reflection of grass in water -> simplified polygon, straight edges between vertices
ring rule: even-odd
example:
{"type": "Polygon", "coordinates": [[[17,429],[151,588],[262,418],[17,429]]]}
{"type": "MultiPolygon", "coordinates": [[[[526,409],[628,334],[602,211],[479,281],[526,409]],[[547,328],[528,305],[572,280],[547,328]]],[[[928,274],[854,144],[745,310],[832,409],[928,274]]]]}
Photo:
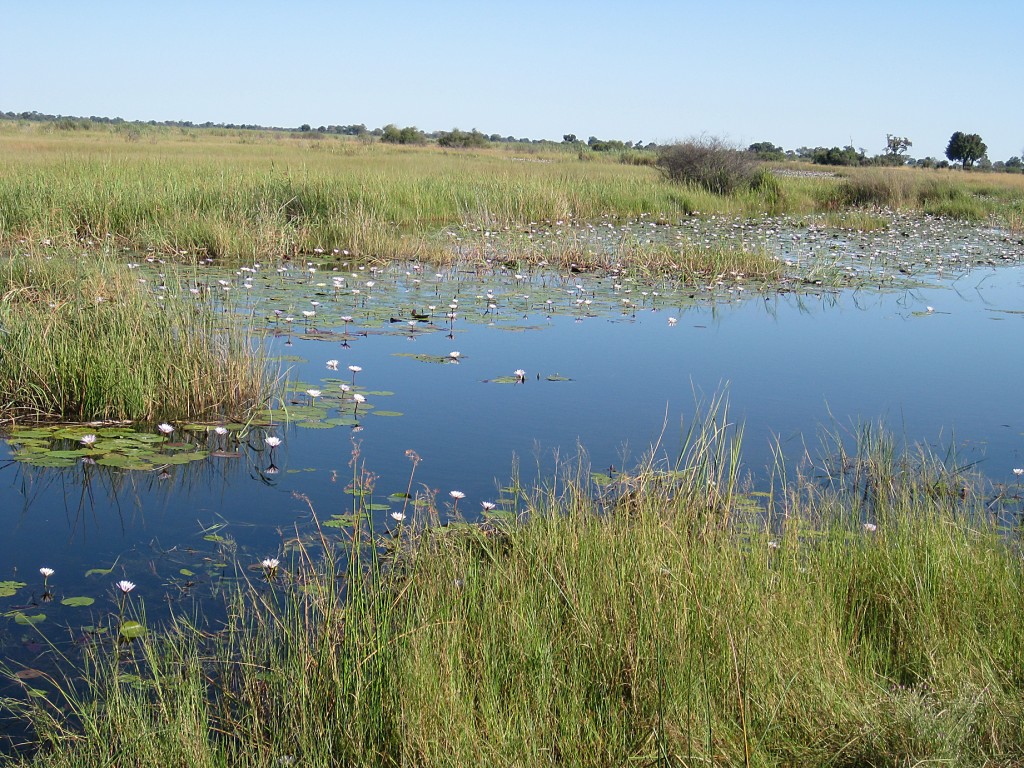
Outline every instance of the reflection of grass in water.
{"type": "Polygon", "coordinates": [[[0,264],[0,320],[3,330],[3,350],[0,354],[0,399],[4,418],[23,416],[72,420],[129,419],[148,421],[240,416],[267,394],[272,379],[241,325],[225,322],[210,306],[175,284],[173,275],[167,275],[166,288],[157,294],[139,283],[140,274],[104,253],[81,258],[64,251],[46,257],[37,253],[15,253],[0,264]]]}
{"type": "Polygon", "coordinates": [[[723,408],[695,425],[679,461],[666,469],[652,463],[594,486],[582,467],[516,501],[523,518],[495,517],[490,524],[440,526],[430,508],[414,507],[388,540],[369,527],[372,486],[354,469],[351,516],[325,532],[321,556],[302,545],[272,585],[256,579],[240,589],[227,630],[209,637],[182,620],[166,637],[135,642],[135,664],[129,671],[98,647],[88,672],[89,692],[66,700],[48,685],[50,704],[28,699],[48,765],[99,766],[114,752],[144,764],[270,764],[291,756],[303,764],[619,764],[663,754],[701,763],[895,764],[928,758],[973,765],[1022,753],[1024,740],[1016,725],[1024,710],[1019,670],[1024,637],[1021,560],[997,530],[977,486],[931,459],[901,460],[889,440],[868,433],[857,455],[838,454],[833,485],[782,479],[771,496],[744,496],[738,488],[738,439],[723,408]],[[141,684],[118,683],[131,670],[141,684]],[[70,706],[73,726],[56,713],[70,706]]]}

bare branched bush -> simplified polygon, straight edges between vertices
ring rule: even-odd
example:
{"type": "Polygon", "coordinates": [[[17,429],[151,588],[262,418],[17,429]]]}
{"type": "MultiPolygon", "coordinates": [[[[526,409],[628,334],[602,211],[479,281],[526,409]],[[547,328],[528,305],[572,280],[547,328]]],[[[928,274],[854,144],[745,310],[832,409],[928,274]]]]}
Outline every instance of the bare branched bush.
{"type": "Polygon", "coordinates": [[[690,183],[701,187],[713,193],[725,195],[740,189],[750,187],[758,177],[758,172],[761,164],[755,154],[740,150],[715,137],[703,137],[663,147],[659,153],[657,165],[670,180],[682,183],[690,183]]]}

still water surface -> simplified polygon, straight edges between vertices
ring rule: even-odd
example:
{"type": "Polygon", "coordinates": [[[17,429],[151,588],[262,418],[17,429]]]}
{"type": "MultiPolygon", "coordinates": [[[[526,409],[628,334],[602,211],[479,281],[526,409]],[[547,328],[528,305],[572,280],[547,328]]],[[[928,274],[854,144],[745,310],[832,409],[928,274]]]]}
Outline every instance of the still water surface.
{"type": "MultiPolygon", "coordinates": [[[[697,404],[725,391],[733,418],[744,425],[743,459],[752,484],[766,481],[775,443],[795,465],[807,450],[817,451],[822,430],[856,431],[857,424],[883,422],[905,444],[923,443],[942,453],[955,446],[962,461],[975,461],[994,482],[1015,483],[1012,468],[1024,466],[1024,352],[1024,267],[977,264],[931,275],[919,287],[765,292],[722,289],[712,300],[685,302],[634,294],[627,311],[613,287],[610,299],[568,312],[552,312],[539,295],[591,296],[585,279],[540,274],[462,288],[459,320],[449,326],[440,314],[433,323],[390,323],[388,312],[405,316],[411,285],[397,277],[381,311],[344,341],[303,332],[297,319],[286,333],[276,317],[267,343],[281,355],[293,386],[288,401],[302,407],[311,386],[335,393],[358,364],[357,382],[371,407],[359,415],[358,427],[313,428],[284,423],[270,430],[284,441],[271,455],[258,437],[235,458],[213,457],[157,472],[124,471],[80,464],[67,468],[39,468],[11,460],[0,467],[0,506],[5,521],[0,546],[0,578],[27,583],[0,603],[6,617],[5,654],[16,657],[35,648],[31,632],[75,634],[75,626],[97,623],[116,605],[110,588],[117,579],[130,578],[154,615],[165,601],[187,601],[263,557],[284,555],[282,540],[310,530],[311,506],[321,520],[351,510],[352,454],[375,477],[374,502],[402,508],[389,494],[407,490],[412,466],[407,450],[420,455],[412,490],[435,490],[441,509],[451,505],[450,489],[467,494],[459,509],[472,518],[482,501],[499,500],[516,467],[524,485],[550,477],[557,463],[585,450],[595,470],[629,466],[657,445],[659,455],[674,457],[697,404]],[[40,566],[52,567],[54,600],[42,604],[40,566]],[[31,631],[11,618],[15,611],[46,616],[31,631]],[[90,607],[67,607],[59,601],[68,596],[94,597],[90,607]],[[410,355],[445,358],[458,350],[458,362],[425,362],[410,355]],[[496,383],[517,370],[526,371],[522,383],[496,383]],[[495,290],[495,301],[477,300],[484,290],[495,290]],[[338,360],[339,371],[327,370],[327,360],[338,360]]],[[[251,302],[272,317],[274,290],[251,302]]],[[[349,327],[320,310],[321,329],[349,327]]],[[[377,511],[380,525],[389,522],[387,509],[377,511]]],[[[16,443],[0,449],[14,457],[16,443]]]]}

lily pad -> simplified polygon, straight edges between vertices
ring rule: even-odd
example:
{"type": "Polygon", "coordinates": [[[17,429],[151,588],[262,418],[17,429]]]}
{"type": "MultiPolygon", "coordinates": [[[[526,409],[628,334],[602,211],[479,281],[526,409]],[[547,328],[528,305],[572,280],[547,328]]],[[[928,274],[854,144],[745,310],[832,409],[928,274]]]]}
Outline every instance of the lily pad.
{"type": "Polygon", "coordinates": [[[121,624],[120,631],[120,636],[127,639],[136,639],[142,637],[146,634],[146,628],[140,622],[133,620],[126,620],[121,624]]]}
{"type": "Polygon", "coordinates": [[[14,673],[14,677],[20,680],[27,680],[45,677],[45,673],[40,670],[31,668],[26,668],[14,673]]]}
{"type": "Polygon", "coordinates": [[[392,353],[396,356],[411,358],[420,362],[438,364],[443,364],[452,362],[452,358],[446,355],[442,356],[433,355],[418,353],[411,353],[404,352],[400,353],[392,353]]]}
{"type": "Polygon", "coordinates": [[[95,598],[84,596],[80,596],[76,597],[69,597],[62,600],[60,604],[71,607],[85,607],[91,605],[95,602],[95,598]]]}
{"type": "Polygon", "coordinates": [[[200,451],[196,452],[180,453],[170,456],[164,458],[163,463],[179,465],[188,463],[206,458],[209,454],[204,451],[200,451]]]}
{"type": "Polygon", "coordinates": [[[13,596],[17,590],[26,586],[26,582],[10,581],[0,582],[0,597],[6,597],[13,596]]]}
{"type": "Polygon", "coordinates": [[[19,611],[7,615],[12,617],[17,624],[22,625],[36,625],[46,620],[46,614],[33,614],[31,615],[25,614],[19,611]]]}
{"type": "Polygon", "coordinates": [[[399,417],[404,415],[404,413],[395,411],[379,410],[372,411],[372,415],[378,416],[389,417],[399,417]]]}
{"type": "Polygon", "coordinates": [[[27,429],[25,430],[16,430],[12,432],[10,439],[15,442],[20,439],[29,438],[48,438],[52,437],[52,431],[41,429],[27,429]]]}

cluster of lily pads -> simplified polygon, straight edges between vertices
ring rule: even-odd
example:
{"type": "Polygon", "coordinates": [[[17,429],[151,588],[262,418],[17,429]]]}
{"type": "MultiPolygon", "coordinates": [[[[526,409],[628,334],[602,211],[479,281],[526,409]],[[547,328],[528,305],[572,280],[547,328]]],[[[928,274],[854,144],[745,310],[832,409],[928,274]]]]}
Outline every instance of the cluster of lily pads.
{"type": "Polygon", "coordinates": [[[413,260],[381,266],[354,262],[345,254],[311,253],[309,261],[255,264],[228,271],[205,262],[196,272],[192,293],[255,321],[263,333],[282,338],[287,347],[294,338],[341,343],[342,348],[370,335],[418,336],[425,333],[443,333],[453,340],[464,323],[480,323],[516,331],[540,327],[552,316],[632,318],[639,310],[672,310],[675,317],[691,306],[742,300],[746,292],[817,290],[827,287],[907,288],[950,277],[976,266],[1020,261],[1024,254],[1021,240],[998,228],[879,209],[871,215],[880,226],[865,230],[836,226],[821,217],[688,217],[675,223],[658,216],[642,216],[633,221],[547,222],[517,230],[450,231],[455,251],[471,246],[475,254],[472,267],[458,262],[442,268],[413,260]],[[626,242],[642,247],[764,249],[784,267],[783,278],[767,285],[736,271],[695,280],[680,280],[678,275],[640,273],[616,254],[626,242]],[[556,268],[544,258],[521,262],[510,255],[522,250],[524,241],[534,250],[557,252],[569,245],[585,254],[601,255],[600,267],[556,268]]]}
{"type": "MultiPolygon", "coordinates": [[[[15,459],[24,463],[42,467],[66,468],[78,465],[94,465],[135,470],[153,470],[173,465],[180,465],[207,458],[210,454],[210,448],[188,441],[172,439],[173,426],[161,425],[164,429],[156,432],[140,431],[128,425],[92,425],[60,424],[56,425],[38,425],[25,428],[14,427],[6,437],[15,459]]],[[[201,425],[187,425],[185,429],[196,431],[201,425]]]]}

